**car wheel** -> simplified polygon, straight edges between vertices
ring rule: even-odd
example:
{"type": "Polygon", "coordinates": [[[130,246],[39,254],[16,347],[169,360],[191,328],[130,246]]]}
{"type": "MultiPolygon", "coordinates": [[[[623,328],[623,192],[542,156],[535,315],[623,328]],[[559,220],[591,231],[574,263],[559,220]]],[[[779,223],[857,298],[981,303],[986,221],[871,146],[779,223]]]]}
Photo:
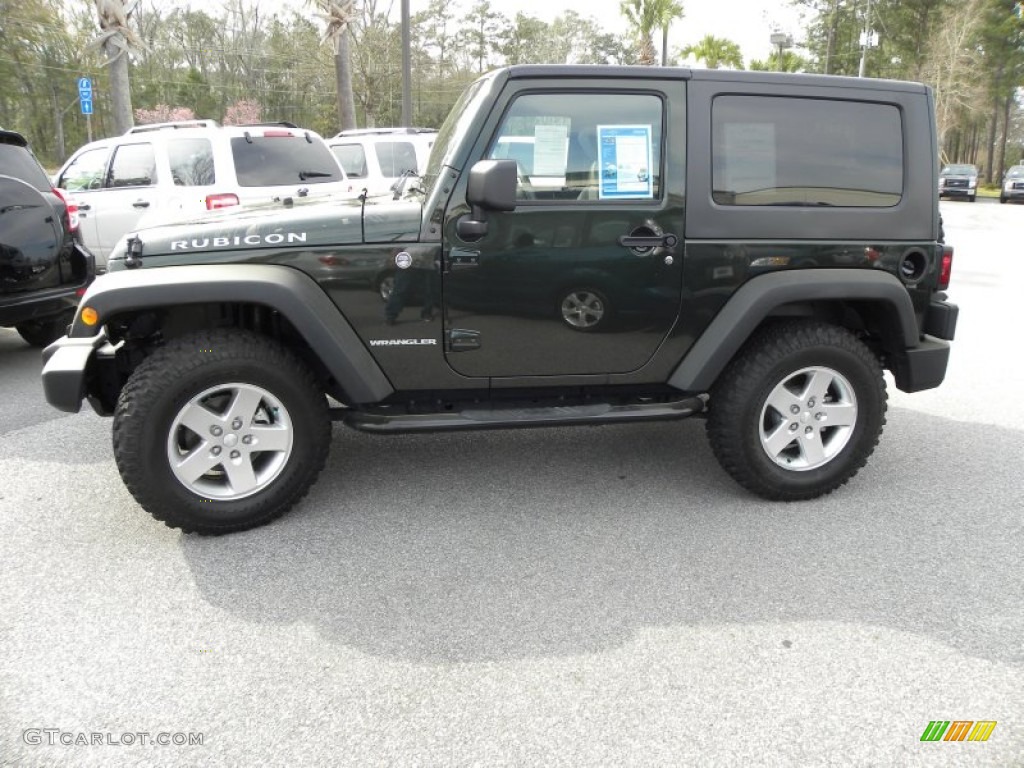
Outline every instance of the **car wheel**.
{"type": "Polygon", "coordinates": [[[69,312],[58,316],[41,320],[35,320],[16,325],[16,329],[21,336],[28,344],[38,347],[45,347],[65,334],[68,326],[73,320],[74,312],[69,312]]]}
{"type": "Polygon", "coordinates": [[[1006,197],[1001,195],[999,199],[1000,204],[1004,204],[1007,202],[1007,198],[1006,197]]]}
{"type": "Polygon", "coordinates": [[[584,332],[592,332],[606,327],[610,320],[611,310],[608,300],[602,292],[589,288],[582,288],[563,292],[558,301],[559,314],[565,324],[573,330],[584,332]]]}
{"type": "Polygon", "coordinates": [[[710,393],[707,431],[712,449],[721,466],[743,487],[770,500],[802,500],[826,494],[846,483],[866,462],[877,443],[885,422],[886,388],[879,362],[867,346],[846,329],[815,321],[792,321],[769,326],[757,332],[721,375],[710,393]]]}
{"type": "Polygon", "coordinates": [[[309,369],[286,349],[270,339],[245,331],[219,330],[181,338],[156,351],[135,369],[121,393],[114,413],[113,442],[115,460],[126,486],[141,506],[170,527],[205,534],[219,534],[263,525],[284,513],[306,494],[327,460],[331,428],[326,399],[309,369]]]}
{"type": "Polygon", "coordinates": [[[970,195],[968,198],[968,199],[970,203],[974,203],[976,200],[976,195],[970,195]]]}

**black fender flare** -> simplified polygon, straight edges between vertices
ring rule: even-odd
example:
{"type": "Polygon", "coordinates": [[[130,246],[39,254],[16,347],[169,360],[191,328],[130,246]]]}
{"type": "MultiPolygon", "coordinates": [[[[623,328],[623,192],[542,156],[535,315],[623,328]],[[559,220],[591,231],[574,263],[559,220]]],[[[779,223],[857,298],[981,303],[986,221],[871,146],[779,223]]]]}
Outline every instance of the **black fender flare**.
{"type": "MultiPolygon", "coordinates": [[[[98,312],[100,322],[127,312],[204,303],[241,303],[261,305],[277,311],[293,325],[325,367],[355,403],[377,402],[389,396],[395,389],[343,314],[311,276],[295,269],[277,264],[227,264],[173,266],[108,273],[95,280],[81,300],[80,308],[89,306],[98,312]]],[[[94,337],[97,329],[83,323],[80,309],[72,326],[70,338],[94,337]]]]}
{"type": "Polygon", "coordinates": [[[708,392],[720,374],[761,322],[780,306],[795,302],[840,300],[875,301],[890,306],[899,320],[900,341],[905,349],[918,346],[920,335],[911,296],[900,280],[888,272],[857,269],[819,269],[815,270],[776,272],[755,277],[742,285],[721,309],[672,373],[668,383],[678,389],[690,392],[708,392]]]}

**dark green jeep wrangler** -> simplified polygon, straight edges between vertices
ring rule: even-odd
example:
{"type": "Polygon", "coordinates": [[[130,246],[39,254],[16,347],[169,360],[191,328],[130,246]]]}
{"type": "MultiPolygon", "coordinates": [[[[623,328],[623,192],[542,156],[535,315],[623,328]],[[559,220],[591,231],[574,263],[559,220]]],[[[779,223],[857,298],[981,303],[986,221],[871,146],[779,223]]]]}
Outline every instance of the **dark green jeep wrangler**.
{"type": "Polygon", "coordinates": [[[440,131],[424,178],[405,178],[392,197],[329,202],[286,199],[268,207],[134,232],[114,251],[108,273],[89,288],[68,335],[46,349],[43,382],[50,403],[75,412],[86,398],[98,413],[113,416],[114,451],[119,469],[134,498],[158,519],[188,532],[219,533],[260,525],[283,513],[305,494],[326,462],[333,419],[376,433],[609,423],[705,416],[712,449],[725,470],[750,491],[772,500],[810,499],[840,487],[863,466],[880,437],[886,407],[885,368],[908,393],[934,387],[943,381],[958,309],[945,301],[953,251],[942,243],[937,190],[937,151],[931,92],[918,83],[663,68],[530,66],[494,71],[469,87],[440,131]]]}

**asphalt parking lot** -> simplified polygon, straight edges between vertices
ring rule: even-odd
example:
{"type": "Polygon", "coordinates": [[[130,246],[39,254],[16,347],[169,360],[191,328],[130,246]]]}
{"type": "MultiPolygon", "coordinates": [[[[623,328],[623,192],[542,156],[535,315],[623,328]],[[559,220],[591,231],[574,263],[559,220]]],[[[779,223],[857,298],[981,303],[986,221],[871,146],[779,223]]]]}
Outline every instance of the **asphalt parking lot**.
{"type": "Polygon", "coordinates": [[[683,765],[1024,766],[1024,358],[1019,330],[1024,281],[1024,207],[942,202],[948,240],[957,247],[950,298],[962,308],[948,379],[939,390],[907,396],[891,387],[886,433],[868,466],[847,487],[815,503],[771,504],[745,494],[717,467],[699,422],[390,438],[367,436],[336,425],[329,465],[303,505],[270,527],[214,539],[180,535],[142,513],[120,482],[110,449],[110,423],[91,414],[63,415],[42,402],[38,355],[12,331],[0,330],[0,564],[0,763],[7,765],[683,765]],[[997,721],[988,742],[921,743],[921,734],[932,720],[997,721]],[[201,734],[202,744],[151,744],[160,735],[201,734]]]}

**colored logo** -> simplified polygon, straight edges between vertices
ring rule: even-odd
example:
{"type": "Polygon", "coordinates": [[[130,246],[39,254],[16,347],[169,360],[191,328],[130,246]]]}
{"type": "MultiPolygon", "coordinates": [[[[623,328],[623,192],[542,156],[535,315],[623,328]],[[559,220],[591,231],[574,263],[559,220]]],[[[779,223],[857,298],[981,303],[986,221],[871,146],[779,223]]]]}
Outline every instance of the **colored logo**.
{"type": "Polygon", "coordinates": [[[987,741],[995,728],[997,721],[930,721],[919,741],[987,741]]]}

